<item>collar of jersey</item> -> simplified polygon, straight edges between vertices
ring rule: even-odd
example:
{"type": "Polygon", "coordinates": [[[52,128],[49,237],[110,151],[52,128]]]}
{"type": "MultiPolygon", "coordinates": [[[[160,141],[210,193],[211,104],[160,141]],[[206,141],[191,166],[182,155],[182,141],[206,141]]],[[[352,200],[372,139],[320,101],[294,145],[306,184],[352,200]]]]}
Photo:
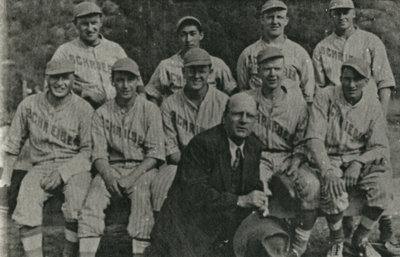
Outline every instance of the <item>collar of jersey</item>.
{"type": "Polygon", "coordinates": [[[186,96],[184,92],[184,88],[181,89],[181,93],[186,103],[194,109],[197,110],[199,110],[204,102],[207,102],[210,94],[211,94],[212,86],[211,88],[208,84],[208,89],[205,96],[199,106],[197,106],[186,96]]]}
{"type": "Polygon", "coordinates": [[[90,46],[86,45],[78,36],[78,40],[81,45],[87,48],[96,48],[101,46],[103,41],[104,41],[104,37],[100,32],[99,34],[100,42],[98,45],[91,47],[93,46],[90,46]]]}

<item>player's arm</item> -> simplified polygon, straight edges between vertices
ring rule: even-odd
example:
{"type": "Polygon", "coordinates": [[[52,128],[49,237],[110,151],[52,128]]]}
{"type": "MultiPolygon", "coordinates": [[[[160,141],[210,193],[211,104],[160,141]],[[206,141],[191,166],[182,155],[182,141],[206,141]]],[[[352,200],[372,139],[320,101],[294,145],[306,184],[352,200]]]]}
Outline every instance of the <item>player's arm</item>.
{"type": "Polygon", "coordinates": [[[317,46],[314,50],[313,52],[312,61],[314,68],[315,87],[315,91],[319,90],[317,89],[326,86],[326,78],[324,69],[322,63],[322,59],[321,55],[319,51],[319,47],[317,46]]]}
{"type": "Polygon", "coordinates": [[[238,86],[240,91],[243,91],[249,89],[248,82],[249,84],[249,79],[248,68],[246,64],[247,55],[246,54],[244,50],[239,57],[237,64],[237,70],[236,68],[237,74],[237,80],[238,86]]]}
{"type": "Polygon", "coordinates": [[[164,102],[161,107],[161,112],[163,125],[163,129],[165,137],[166,158],[168,164],[178,165],[179,162],[181,158],[181,153],[179,148],[178,139],[178,131],[176,131],[176,127],[174,123],[175,122],[171,108],[169,108],[169,104],[166,102],[164,102]]]}
{"type": "Polygon", "coordinates": [[[161,75],[162,71],[161,64],[159,64],[155,70],[146,86],[144,88],[144,92],[147,96],[148,100],[149,100],[158,105],[158,103],[162,97],[162,92],[161,94],[162,89],[161,80],[161,75]]]}
{"type": "Polygon", "coordinates": [[[231,71],[227,65],[222,60],[218,60],[218,62],[215,62],[215,67],[212,67],[217,81],[217,88],[224,92],[228,95],[231,95],[233,91],[237,88],[237,84],[235,80],[232,75],[231,71]]]}
{"type": "Polygon", "coordinates": [[[301,82],[301,86],[303,93],[304,98],[307,103],[312,103],[314,97],[315,91],[315,82],[314,69],[313,64],[308,54],[305,50],[302,49],[303,51],[301,59],[303,60],[301,67],[300,66],[301,71],[300,78],[301,82]]]}
{"type": "Polygon", "coordinates": [[[385,116],[387,115],[388,111],[389,104],[391,95],[391,88],[387,87],[389,88],[382,88],[378,90],[378,94],[380,102],[381,103],[383,112],[385,116]]]}

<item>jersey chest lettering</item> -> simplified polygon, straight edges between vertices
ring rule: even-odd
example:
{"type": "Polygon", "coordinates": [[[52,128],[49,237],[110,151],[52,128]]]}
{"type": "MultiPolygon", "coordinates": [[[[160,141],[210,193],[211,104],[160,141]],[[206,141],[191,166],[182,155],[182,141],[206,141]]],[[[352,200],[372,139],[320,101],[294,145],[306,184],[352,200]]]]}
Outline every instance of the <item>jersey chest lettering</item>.
{"type": "Polygon", "coordinates": [[[172,111],[171,114],[173,124],[177,124],[175,125],[180,128],[193,135],[195,135],[201,132],[206,130],[206,129],[191,122],[182,116],[178,114],[174,111],[172,111]]]}
{"type": "Polygon", "coordinates": [[[87,69],[90,69],[103,72],[109,74],[107,73],[111,73],[111,68],[112,66],[104,62],[95,61],[95,60],[84,57],[78,55],[74,55],[70,54],[69,57],[69,59],[73,61],[75,65],[77,65],[87,69]]]}
{"type": "Polygon", "coordinates": [[[338,61],[343,62],[344,62],[349,59],[355,57],[352,55],[348,54],[341,52],[343,51],[338,51],[338,50],[323,46],[320,48],[320,52],[321,56],[325,56],[338,61]]]}
{"type": "Polygon", "coordinates": [[[142,145],[144,141],[144,137],[135,131],[127,128],[121,128],[118,124],[114,124],[111,120],[107,119],[104,119],[104,128],[111,134],[118,137],[119,138],[121,138],[132,141],[138,145],[142,145]]]}
{"type": "Polygon", "coordinates": [[[293,139],[293,135],[291,135],[289,131],[280,124],[274,120],[272,120],[268,117],[263,114],[260,111],[257,119],[257,123],[264,129],[268,131],[269,130],[273,133],[275,133],[279,137],[289,144],[292,140],[293,139]]]}

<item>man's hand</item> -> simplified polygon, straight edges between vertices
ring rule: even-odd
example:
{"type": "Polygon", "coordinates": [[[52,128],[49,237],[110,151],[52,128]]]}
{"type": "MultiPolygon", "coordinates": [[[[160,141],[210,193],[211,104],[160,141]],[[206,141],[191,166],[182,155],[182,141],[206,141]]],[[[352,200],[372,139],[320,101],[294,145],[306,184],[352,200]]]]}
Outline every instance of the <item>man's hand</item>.
{"type": "Polygon", "coordinates": [[[238,197],[238,201],[237,203],[239,207],[245,208],[256,207],[260,208],[266,205],[268,202],[267,192],[257,191],[259,190],[255,190],[249,193],[250,194],[240,196],[238,197]]]}
{"type": "Polygon", "coordinates": [[[118,179],[117,177],[112,174],[114,172],[109,172],[109,173],[102,176],[103,178],[107,189],[111,195],[115,195],[121,197],[122,197],[122,194],[119,188],[118,179]]]}
{"type": "Polygon", "coordinates": [[[347,189],[349,189],[354,186],[356,185],[361,173],[362,164],[356,161],[352,161],[349,167],[345,170],[344,174],[344,178],[347,189]]]}
{"type": "Polygon", "coordinates": [[[11,180],[7,178],[8,179],[4,178],[1,178],[0,181],[0,187],[9,187],[11,184],[11,180]]]}
{"type": "Polygon", "coordinates": [[[327,189],[329,193],[332,197],[337,198],[343,194],[346,190],[345,189],[345,184],[343,180],[339,177],[338,177],[333,174],[328,170],[326,175],[324,177],[324,186],[326,191],[327,189]]]}
{"type": "Polygon", "coordinates": [[[62,183],[62,179],[60,173],[56,170],[54,171],[52,171],[49,175],[45,176],[41,179],[40,184],[41,188],[46,191],[50,191],[56,189],[62,183]]]}

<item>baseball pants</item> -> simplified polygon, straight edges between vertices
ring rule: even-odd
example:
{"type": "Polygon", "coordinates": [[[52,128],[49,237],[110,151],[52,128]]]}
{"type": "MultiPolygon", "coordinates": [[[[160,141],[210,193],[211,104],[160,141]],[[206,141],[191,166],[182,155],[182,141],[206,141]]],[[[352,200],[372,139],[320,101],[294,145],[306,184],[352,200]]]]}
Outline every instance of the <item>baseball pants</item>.
{"type": "MultiPolygon", "coordinates": [[[[295,176],[288,176],[292,183],[290,185],[296,194],[297,199],[300,201],[300,209],[305,210],[313,210],[319,208],[320,187],[320,183],[316,173],[312,170],[303,168],[306,165],[301,165],[297,171],[295,176]]],[[[274,174],[281,174],[284,170],[290,167],[292,158],[292,154],[288,153],[280,153],[262,152],[262,155],[260,165],[260,178],[263,183],[265,189],[270,189],[268,184],[274,174]]]]}
{"type": "MultiPolygon", "coordinates": [[[[391,183],[392,174],[389,166],[384,172],[377,172],[366,174],[366,173],[371,167],[369,166],[375,164],[367,164],[362,168],[360,177],[358,181],[357,188],[361,190],[366,196],[366,205],[370,207],[376,207],[384,210],[388,208],[391,201],[390,201],[393,197],[391,183]]],[[[347,209],[349,205],[348,194],[344,193],[339,197],[335,199],[331,197],[329,193],[322,184],[321,189],[321,196],[320,209],[327,214],[336,214],[342,212],[347,209]]],[[[339,158],[330,158],[330,164],[335,175],[339,177],[343,177],[345,169],[343,166],[344,162],[339,158]]]]}
{"type": "MultiPolygon", "coordinates": [[[[128,186],[123,194],[129,198],[131,202],[131,208],[127,230],[129,235],[135,239],[142,239],[146,240],[150,239],[150,233],[154,224],[153,209],[151,201],[151,185],[154,178],[158,172],[155,168],[143,174],[134,184],[128,186]]],[[[105,214],[104,212],[110,203],[111,195],[106,188],[105,182],[98,173],[93,179],[79,218],[78,233],[78,238],[97,237],[103,235],[105,228],[105,214]]],[[[131,173],[139,163],[131,162],[129,163],[119,163],[111,165],[115,173],[114,175],[119,178],[127,175],[131,173]]]]}
{"type": "MultiPolygon", "coordinates": [[[[23,179],[21,185],[17,199],[17,204],[12,217],[15,222],[20,226],[25,226],[34,227],[42,225],[43,215],[43,203],[50,198],[52,194],[43,190],[40,185],[40,182],[43,177],[49,174],[61,164],[50,164],[33,166],[23,179]]],[[[68,181],[63,184],[62,190],[65,200],[62,206],[62,211],[64,215],[66,222],[77,222],[78,214],[82,206],[89,188],[91,177],[89,171],[85,172],[81,172],[72,176],[68,181]]]]}
{"type": "Polygon", "coordinates": [[[165,164],[160,167],[159,171],[155,177],[153,182],[152,185],[152,196],[153,210],[158,212],[161,208],[166,198],[167,198],[168,192],[172,184],[176,174],[177,169],[177,165],[169,165],[165,164]]]}

